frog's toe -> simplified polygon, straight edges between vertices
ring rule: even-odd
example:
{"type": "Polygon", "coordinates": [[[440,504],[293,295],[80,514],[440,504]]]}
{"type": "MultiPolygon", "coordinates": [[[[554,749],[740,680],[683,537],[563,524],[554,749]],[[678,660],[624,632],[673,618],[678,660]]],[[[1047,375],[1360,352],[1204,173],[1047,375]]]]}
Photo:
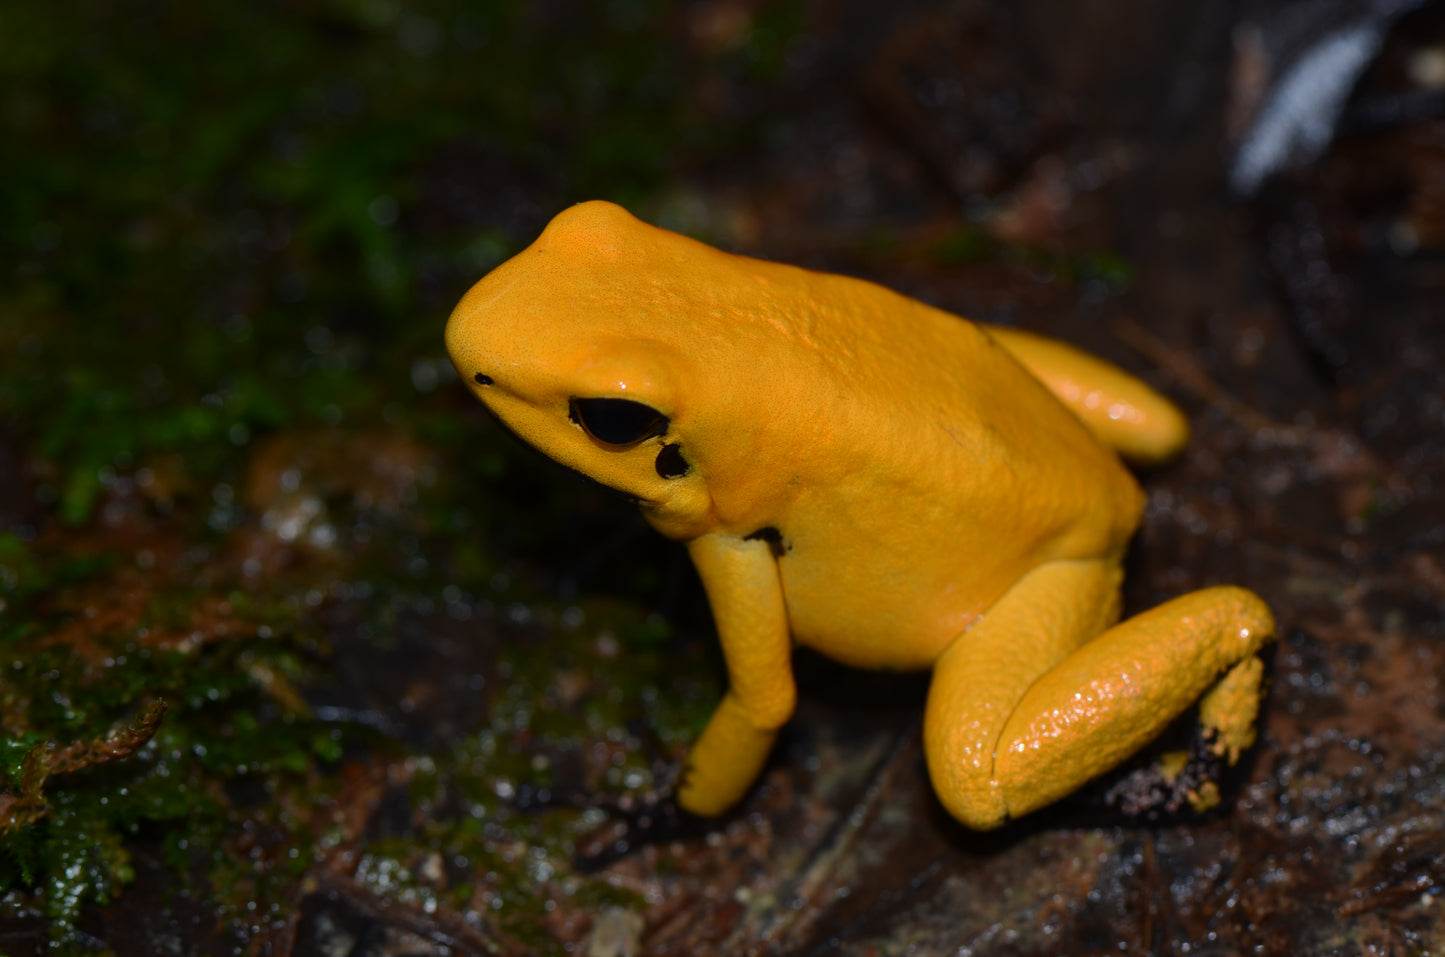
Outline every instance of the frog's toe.
{"type": "Polygon", "coordinates": [[[1238,763],[1243,752],[1255,743],[1256,725],[1265,690],[1267,670],[1264,658],[1253,654],[1234,665],[1200,700],[1195,728],[1188,748],[1164,753],[1148,765],[1119,777],[1104,789],[1101,803],[1135,821],[1151,821],[1175,816],[1186,811],[1201,813],[1217,807],[1221,800],[1220,780],[1238,763]]]}
{"type": "Polygon", "coordinates": [[[1202,698],[1199,705],[1200,726],[1212,733],[1211,748],[1231,766],[1237,763],[1242,752],[1251,747],[1255,741],[1257,720],[1265,690],[1265,664],[1257,654],[1235,664],[1202,698]]]}

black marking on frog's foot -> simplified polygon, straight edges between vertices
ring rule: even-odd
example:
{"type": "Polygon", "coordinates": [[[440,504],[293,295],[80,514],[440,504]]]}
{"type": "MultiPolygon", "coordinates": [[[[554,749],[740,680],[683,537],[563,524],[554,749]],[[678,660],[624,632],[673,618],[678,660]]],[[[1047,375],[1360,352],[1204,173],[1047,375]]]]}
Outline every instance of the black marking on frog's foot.
{"type": "Polygon", "coordinates": [[[474,380],[477,384],[485,386],[493,384],[493,378],[481,372],[474,374],[474,380]]]}
{"type": "Polygon", "coordinates": [[[744,541],[758,540],[767,542],[774,557],[782,558],[791,548],[791,543],[787,542],[778,528],[774,526],[765,526],[745,536],[744,541]]]}
{"type": "Polygon", "coordinates": [[[519,812],[532,813],[561,808],[604,811],[608,819],[604,824],[578,840],[573,857],[574,868],[583,873],[593,873],[649,845],[704,837],[726,818],[704,818],[682,809],[676,802],[677,786],[687,778],[688,767],[670,770],[656,763],[653,770],[661,777],[676,779],[652,791],[609,795],[576,788],[538,786],[523,782],[517,786],[509,804],[519,812]]]}
{"type": "Polygon", "coordinates": [[[579,841],[573,856],[573,865],[580,873],[593,873],[649,845],[698,838],[707,834],[715,822],[684,810],[677,804],[674,794],[670,792],[637,798],[628,794],[608,808],[610,820],[591,834],[579,841]]]}
{"type": "Polygon", "coordinates": [[[1161,771],[1158,758],[1114,781],[1100,794],[1100,803],[1105,807],[1120,814],[1130,823],[1153,823],[1175,819],[1190,813],[1204,794],[1213,791],[1216,796],[1209,804],[1217,803],[1220,783],[1228,767],[1224,755],[1216,754],[1212,746],[1213,732],[1196,726],[1189,745],[1184,767],[1172,776],[1167,776],[1161,771]]]}
{"type": "Polygon", "coordinates": [[[659,475],[666,479],[676,478],[684,476],[690,471],[690,466],[681,453],[681,446],[676,444],[665,444],[658,453],[655,464],[656,469],[659,475]]]}

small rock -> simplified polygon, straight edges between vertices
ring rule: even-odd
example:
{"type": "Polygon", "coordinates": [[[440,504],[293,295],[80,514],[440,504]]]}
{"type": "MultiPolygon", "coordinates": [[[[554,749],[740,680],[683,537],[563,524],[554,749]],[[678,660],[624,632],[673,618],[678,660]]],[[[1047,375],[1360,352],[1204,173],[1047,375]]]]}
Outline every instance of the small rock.
{"type": "Polygon", "coordinates": [[[586,942],[586,957],[633,957],[640,952],[641,937],[645,926],[645,920],[640,914],[618,907],[609,907],[599,913],[586,942]]]}

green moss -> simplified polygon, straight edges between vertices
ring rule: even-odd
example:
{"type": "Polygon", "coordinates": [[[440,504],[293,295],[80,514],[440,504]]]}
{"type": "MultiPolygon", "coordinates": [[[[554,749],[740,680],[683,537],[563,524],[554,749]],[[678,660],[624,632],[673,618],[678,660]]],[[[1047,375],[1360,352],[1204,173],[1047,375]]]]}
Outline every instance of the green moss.
{"type": "MultiPolygon", "coordinates": [[[[43,812],[14,828],[0,830],[0,886],[34,886],[58,942],[71,939],[82,905],[110,901],[133,876],[127,842],[158,826],[182,825],[189,840],[204,848],[206,838],[230,833],[249,811],[220,796],[211,782],[251,777],[265,794],[278,794],[313,770],[318,760],[334,760],[340,747],[332,729],[281,710],[254,677],[258,663],[285,670],[298,653],[296,636],[271,639],[252,638],[209,645],[197,652],[150,652],[130,640],[100,636],[110,656],[98,671],[68,647],[58,646],[7,661],[7,687],[46,687],[51,693],[31,696],[22,709],[28,731],[0,740],[8,793],[24,793],[21,778],[26,757],[98,736],[118,726],[114,716],[134,709],[138,701],[157,698],[173,704],[151,742],[111,765],[75,771],[44,781],[43,812]]],[[[222,843],[211,844],[217,862],[224,858],[222,843]]]]}
{"type": "Polygon", "coordinates": [[[517,164],[547,169],[566,195],[638,195],[681,152],[715,131],[692,126],[676,80],[689,69],[681,51],[657,35],[665,4],[648,1],[623,17],[610,6],[583,5],[556,20],[533,17],[523,1],[475,5],[434,1],[379,12],[333,2],[304,17],[265,7],[226,4],[201,16],[182,4],[152,5],[144,14],[89,0],[64,5],[22,4],[6,46],[26,53],[6,61],[11,107],[0,115],[0,134],[31,145],[0,156],[0,250],[20,268],[0,298],[0,409],[59,470],[53,493],[65,520],[83,523],[99,500],[99,470],[178,451],[202,483],[241,460],[245,438],[297,423],[377,417],[382,404],[406,393],[412,359],[436,351],[440,316],[417,323],[416,278],[440,261],[466,261],[472,276],[504,257],[521,239],[480,223],[403,239],[404,214],[427,187],[412,172],[436,150],[465,137],[517,164]],[[364,339],[336,326],[336,315],[356,316],[369,327],[364,339]]]}
{"type": "MultiPolygon", "coordinates": [[[[110,553],[81,557],[9,536],[0,539],[1,592],[32,626],[7,632],[0,703],[13,732],[0,743],[7,792],[17,793],[25,756],[53,741],[59,747],[112,734],[150,701],[165,699],[171,708],[150,743],[122,761],[46,780],[41,814],[0,835],[0,884],[28,889],[62,946],[72,940],[85,907],[114,901],[133,877],[132,843],[161,841],[178,873],[206,875],[189,890],[212,901],[244,938],[256,919],[252,901],[268,914],[294,898],[294,881],[326,854],[331,835],[312,833],[312,814],[339,786],[328,772],[348,755],[415,768],[414,799],[426,822],[419,831],[368,849],[366,880],[419,906],[459,906],[479,895],[507,933],[545,952],[545,899],[561,894],[563,906],[630,902],[629,896],[571,874],[570,860],[577,837],[598,823],[595,817],[564,809],[524,815],[512,811],[509,798],[521,787],[553,784],[556,760],[604,745],[615,758],[582,782],[590,791],[628,791],[658,785],[649,750],[627,729],[645,726],[674,758],[694,735],[721,691],[715,653],[698,642],[680,644],[669,627],[631,602],[586,598],[564,605],[459,529],[457,491],[450,479],[427,487],[406,519],[374,524],[370,545],[347,553],[349,568],[384,571],[422,553],[432,559],[424,576],[370,583],[359,606],[373,635],[391,636],[418,587],[490,594],[499,606],[525,609],[529,638],[500,647],[495,697],[485,727],[450,750],[410,757],[369,729],[314,720],[298,691],[326,674],[330,653],[308,612],[322,564],[262,587],[229,583],[223,566],[213,564],[201,586],[184,574],[151,576],[149,597],[133,625],[86,630],[71,641],[37,641],[82,620],[66,609],[88,605],[128,572],[130,560],[110,553]],[[420,854],[457,853],[489,877],[438,888],[413,877],[420,854]],[[193,632],[195,608],[225,595],[226,613],[221,630],[193,632]],[[259,832],[269,836],[261,856],[237,853],[238,843],[259,832]]],[[[625,516],[626,505],[605,498],[600,507],[625,516]]]]}
{"type": "Polygon", "coordinates": [[[27,630],[21,624],[38,612],[32,607],[36,598],[83,582],[106,570],[113,563],[110,556],[91,553],[61,553],[42,555],[31,543],[11,532],[0,532],[0,612],[7,612],[0,619],[0,646],[23,635],[27,630]]]}
{"type": "Polygon", "coordinates": [[[647,726],[672,756],[693,736],[719,692],[717,661],[640,608],[660,592],[675,554],[637,551],[587,585],[633,598],[558,600],[549,578],[597,528],[613,530],[627,506],[547,472],[486,424],[451,382],[439,338],[446,312],[465,286],[532,237],[487,202],[550,207],[593,196],[636,201],[712,145],[752,134],[750,119],[703,121],[689,90],[707,68],[746,84],[777,73],[798,20],[794,4],[771,4],[723,49],[690,51],[670,3],[563,3],[545,18],[528,2],[330,0],[308,8],[19,1],[0,9],[0,138],[25,148],[0,150],[0,256],[11,267],[0,295],[0,444],[22,451],[40,510],[0,536],[0,792],[35,796],[23,824],[0,832],[0,880],[6,908],[39,907],[59,942],[73,941],[84,909],[123,897],[137,844],[159,845],[191,894],[210,900],[241,936],[295,894],[295,880],[328,853],[336,831],[313,834],[313,814],[338,797],[336,766],[416,767],[415,794],[436,816],[416,833],[368,848],[375,874],[412,874],[422,852],[463,854],[475,878],[434,892],[437,906],[460,907],[488,884],[508,934],[541,942],[538,888],[561,887],[585,906],[627,896],[568,873],[571,845],[590,820],[572,811],[515,815],[504,794],[552,778],[555,758],[605,744],[620,756],[587,783],[616,791],[653,784],[653,768],[628,728],[647,726]],[[366,634],[392,636],[406,602],[442,604],[446,588],[531,615],[531,639],[501,647],[489,725],[422,756],[371,728],[315,720],[304,701],[333,665],[313,599],[351,592],[366,634]],[[386,510],[344,485],[311,488],[344,542],[329,551],[268,540],[249,490],[265,443],[295,431],[336,435],[397,430],[425,449],[438,476],[386,510]],[[170,706],[150,743],[113,762],[25,783],[27,757],[115,735],[158,699],[170,706]],[[278,572],[246,577],[236,567],[256,549],[284,553],[278,572]],[[473,209],[454,214],[447,188],[471,180],[473,209]],[[230,609],[218,622],[196,612],[219,600],[230,609]],[[113,609],[117,597],[139,591],[138,608],[113,609]],[[142,566],[137,552],[183,557],[142,566]]]}

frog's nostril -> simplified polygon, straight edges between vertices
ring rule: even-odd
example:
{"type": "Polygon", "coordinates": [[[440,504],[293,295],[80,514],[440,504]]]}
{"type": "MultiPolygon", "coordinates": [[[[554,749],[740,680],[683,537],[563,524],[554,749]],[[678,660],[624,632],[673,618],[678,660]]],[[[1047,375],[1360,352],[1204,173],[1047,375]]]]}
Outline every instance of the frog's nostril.
{"type": "Polygon", "coordinates": [[[474,375],[474,381],[480,385],[490,385],[493,383],[493,379],[488,375],[479,372],[474,375]]]}

